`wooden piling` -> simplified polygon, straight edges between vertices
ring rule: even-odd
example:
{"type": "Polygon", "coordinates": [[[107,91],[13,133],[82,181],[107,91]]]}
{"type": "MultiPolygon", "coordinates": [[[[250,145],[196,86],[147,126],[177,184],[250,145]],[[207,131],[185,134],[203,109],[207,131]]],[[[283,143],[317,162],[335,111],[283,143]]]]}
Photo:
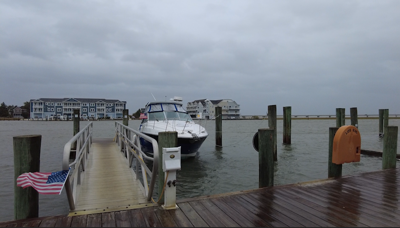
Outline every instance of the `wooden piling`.
{"type": "Polygon", "coordinates": [[[328,178],[335,177],[335,178],[343,176],[342,175],[342,164],[336,164],[332,163],[332,162],[333,142],[335,134],[339,128],[337,127],[330,127],[329,130],[329,146],[328,165],[328,178]]]}
{"type": "Polygon", "coordinates": [[[123,112],[123,125],[128,126],[129,122],[129,111],[128,109],[124,109],[123,112]]]}
{"type": "Polygon", "coordinates": [[[215,107],[215,120],[216,126],[215,124],[216,133],[215,131],[216,139],[216,147],[222,147],[222,107],[215,107]]]}
{"type": "Polygon", "coordinates": [[[385,129],[388,125],[389,119],[389,109],[384,109],[383,112],[383,133],[385,133],[385,129]]]}
{"type": "Polygon", "coordinates": [[[383,119],[384,109],[379,109],[379,137],[383,137],[383,119]]]}
{"type": "MultiPolygon", "coordinates": [[[[128,109],[124,109],[123,112],[123,125],[128,126],[129,122],[129,111],[128,109]]],[[[124,152],[125,150],[125,143],[121,143],[121,151],[124,152]]],[[[130,140],[129,132],[126,128],[125,133],[125,134],[130,140]]]]}
{"type": "Polygon", "coordinates": [[[276,142],[277,136],[277,120],[276,105],[269,105],[268,108],[268,119],[269,129],[273,129],[274,131],[274,161],[277,161],[277,140],[276,142]]]}
{"type": "Polygon", "coordinates": [[[165,181],[165,175],[163,169],[163,156],[162,151],[163,153],[163,148],[166,148],[177,147],[178,143],[177,132],[173,131],[175,132],[159,132],[158,137],[159,154],[158,169],[158,193],[159,199],[158,197],[158,202],[160,205],[164,203],[164,196],[162,195],[164,183],[165,181]]]}
{"type": "Polygon", "coordinates": [[[338,128],[344,125],[345,125],[345,109],[343,108],[336,108],[336,127],[338,127],[338,128]]]}
{"type": "Polygon", "coordinates": [[[259,188],[266,187],[270,187],[274,185],[274,133],[274,129],[259,129],[258,131],[259,165],[259,188]]]}
{"type": "Polygon", "coordinates": [[[352,125],[358,128],[358,114],[357,107],[353,107],[351,108],[350,108],[351,124],[352,125]]]}
{"type": "Polygon", "coordinates": [[[283,107],[283,144],[291,144],[291,107],[289,106],[285,107],[283,107]]]}
{"type": "Polygon", "coordinates": [[[76,135],[80,130],[80,110],[78,109],[74,109],[73,112],[73,118],[72,116],[73,122],[73,135],[76,135]]]}
{"type": "MultiPolygon", "coordinates": [[[[80,128],[80,109],[75,109],[74,108],[72,117],[73,123],[73,136],[75,136],[78,132],[79,134],[80,128]]],[[[70,155],[70,159],[73,160],[76,158],[76,154],[77,142],[73,142],[71,146],[72,153],[71,151],[70,155]]]]}
{"type": "Polygon", "coordinates": [[[40,172],[40,159],[41,141],[42,135],[24,135],[22,136],[17,136],[13,137],[14,163],[14,216],[15,220],[30,218],[37,218],[39,215],[39,197],[38,193],[35,189],[31,187],[23,188],[17,186],[17,179],[21,174],[31,172],[40,172]]]}
{"type": "Polygon", "coordinates": [[[398,130],[398,126],[388,126],[385,128],[385,132],[383,137],[384,141],[383,143],[382,164],[382,168],[385,169],[392,169],[396,168],[397,159],[396,158],[397,154],[397,150],[398,130]]]}

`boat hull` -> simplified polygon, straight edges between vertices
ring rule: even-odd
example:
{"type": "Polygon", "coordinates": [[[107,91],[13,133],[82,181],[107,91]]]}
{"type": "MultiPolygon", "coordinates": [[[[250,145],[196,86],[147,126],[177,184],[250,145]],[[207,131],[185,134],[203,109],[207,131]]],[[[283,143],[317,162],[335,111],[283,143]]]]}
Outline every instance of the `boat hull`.
{"type": "MultiPolygon", "coordinates": [[[[181,149],[181,157],[195,157],[199,149],[207,137],[203,137],[201,138],[196,138],[198,139],[190,138],[178,138],[178,148],[180,145],[181,149]]],[[[151,143],[141,138],[140,139],[142,150],[144,152],[147,154],[153,154],[153,148],[151,143]]],[[[158,135],[145,134],[153,138],[158,141],[158,135]]]]}

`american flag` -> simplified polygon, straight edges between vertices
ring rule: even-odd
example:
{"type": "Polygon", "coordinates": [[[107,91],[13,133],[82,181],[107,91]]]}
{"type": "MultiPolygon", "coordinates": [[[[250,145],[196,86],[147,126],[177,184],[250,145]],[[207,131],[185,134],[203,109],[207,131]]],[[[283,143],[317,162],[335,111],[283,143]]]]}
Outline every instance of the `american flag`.
{"type": "Polygon", "coordinates": [[[147,113],[141,113],[140,115],[140,119],[147,119],[147,113]]]}
{"type": "Polygon", "coordinates": [[[30,173],[32,172],[21,174],[17,179],[17,186],[25,188],[30,186],[37,190],[41,194],[61,194],[61,192],[67,179],[70,169],[69,170],[65,170],[54,172],[38,172],[30,173]]]}

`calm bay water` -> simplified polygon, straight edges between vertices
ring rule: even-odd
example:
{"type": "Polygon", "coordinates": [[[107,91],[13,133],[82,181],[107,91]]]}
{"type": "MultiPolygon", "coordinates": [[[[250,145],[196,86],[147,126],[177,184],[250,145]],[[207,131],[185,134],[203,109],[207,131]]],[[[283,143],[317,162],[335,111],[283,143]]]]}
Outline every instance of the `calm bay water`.
{"type": "MultiPolygon", "coordinates": [[[[223,148],[215,149],[215,122],[210,120],[200,122],[208,131],[209,135],[195,158],[187,159],[182,162],[182,170],[178,172],[177,198],[184,198],[253,189],[258,188],[258,153],[253,149],[252,141],[254,134],[261,128],[268,128],[268,120],[223,120],[223,148]]],[[[61,171],[63,147],[72,136],[72,121],[0,121],[0,202],[0,221],[14,220],[14,197],[13,136],[37,134],[42,135],[41,156],[41,172],[61,171]]],[[[327,178],[328,144],[328,129],[336,125],[336,120],[292,120],[292,145],[282,145],[282,120],[277,121],[278,162],[275,167],[275,185],[282,185],[327,178]]],[[[359,119],[359,127],[363,149],[383,151],[383,140],[378,135],[378,119],[359,119]]],[[[69,210],[65,191],[60,195],[39,195],[40,206],[39,211],[39,217],[45,216],[67,214],[69,210]]],[[[380,158],[361,155],[361,162],[343,165],[343,175],[349,175],[366,172],[381,170],[382,162],[380,158]]],[[[114,121],[94,121],[94,138],[114,138],[114,121]]],[[[135,130],[139,127],[140,120],[131,120],[128,125],[135,130]]],[[[388,125],[400,126],[400,119],[390,119],[388,125]]],[[[90,122],[80,122],[81,129],[90,122]]],[[[346,124],[350,124],[350,120],[346,120],[346,124]]]]}

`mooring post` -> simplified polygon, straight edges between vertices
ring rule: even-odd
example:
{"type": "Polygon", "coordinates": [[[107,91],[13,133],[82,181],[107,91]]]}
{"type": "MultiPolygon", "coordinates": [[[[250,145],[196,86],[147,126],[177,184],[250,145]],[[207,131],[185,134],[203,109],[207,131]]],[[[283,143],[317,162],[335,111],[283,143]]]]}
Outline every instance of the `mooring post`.
{"type": "Polygon", "coordinates": [[[159,132],[158,137],[159,154],[158,169],[158,196],[159,196],[158,200],[158,204],[160,204],[164,203],[163,189],[164,187],[165,177],[163,169],[163,163],[162,165],[163,159],[163,148],[166,148],[177,147],[178,142],[177,133],[178,132],[174,132],[171,131],[167,132],[159,132]]]}
{"type": "Polygon", "coordinates": [[[14,216],[15,220],[30,218],[34,218],[38,217],[39,213],[39,197],[38,193],[35,189],[31,187],[23,188],[17,186],[17,179],[21,174],[31,172],[40,172],[40,159],[41,141],[42,135],[24,135],[22,136],[17,136],[13,137],[14,161],[14,216]]]}
{"type": "Polygon", "coordinates": [[[268,108],[268,119],[269,129],[273,129],[274,131],[274,161],[277,161],[277,125],[277,120],[276,105],[269,105],[268,108]]]}
{"type": "Polygon", "coordinates": [[[266,187],[270,187],[274,185],[274,140],[275,142],[274,135],[274,129],[259,129],[258,131],[259,165],[259,188],[266,187]]]}
{"type": "MultiPolygon", "coordinates": [[[[73,136],[75,136],[78,132],[79,134],[80,128],[80,109],[75,109],[74,108],[72,117],[73,123],[73,136]]],[[[76,154],[77,142],[74,142],[71,146],[71,150],[76,150],[71,153],[70,154],[70,159],[74,159],[76,158],[76,154]]]]}
{"type": "Polygon", "coordinates": [[[383,138],[383,143],[382,164],[382,168],[385,169],[389,169],[396,168],[397,158],[396,159],[397,151],[398,130],[398,126],[388,126],[385,128],[385,132],[383,138]]]}
{"type": "Polygon", "coordinates": [[[389,120],[389,109],[383,109],[383,134],[385,134],[385,131],[388,126],[389,120]]]}
{"type": "Polygon", "coordinates": [[[333,177],[337,178],[342,176],[342,164],[336,164],[332,163],[332,162],[333,142],[335,134],[339,128],[337,127],[330,127],[329,130],[329,146],[328,165],[328,178],[333,177]]]}
{"type": "Polygon", "coordinates": [[[356,126],[354,127],[358,128],[358,116],[357,107],[353,107],[351,108],[350,109],[351,121],[351,125],[356,126]]]}
{"type": "MultiPolygon", "coordinates": [[[[130,140],[129,132],[126,128],[125,130],[121,129],[124,131],[125,135],[127,138],[123,139],[125,138],[121,137],[121,151],[124,152],[125,152],[125,141],[128,137],[130,140]]],[[[123,125],[128,126],[129,122],[129,111],[128,109],[124,109],[123,112],[123,125]]]]}
{"type": "Polygon", "coordinates": [[[123,112],[123,125],[128,126],[129,120],[129,111],[128,109],[124,109],[123,112]]]}
{"type": "Polygon", "coordinates": [[[216,123],[215,127],[216,131],[215,133],[216,137],[216,147],[222,147],[222,107],[215,107],[215,115],[216,123]]]}
{"type": "Polygon", "coordinates": [[[338,127],[338,128],[344,125],[345,125],[345,109],[343,108],[336,108],[336,127],[338,127]]]}
{"type": "Polygon", "coordinates": [[[383,121],[384,109],[379,109],[379,137],[383,137],[383,121]]]}
{"type": "Polygon", "coordinates": [[[285,107],[283,107],[283,143],[286,144],[291,144],[291,107],[289,106],[285,107]]]}

